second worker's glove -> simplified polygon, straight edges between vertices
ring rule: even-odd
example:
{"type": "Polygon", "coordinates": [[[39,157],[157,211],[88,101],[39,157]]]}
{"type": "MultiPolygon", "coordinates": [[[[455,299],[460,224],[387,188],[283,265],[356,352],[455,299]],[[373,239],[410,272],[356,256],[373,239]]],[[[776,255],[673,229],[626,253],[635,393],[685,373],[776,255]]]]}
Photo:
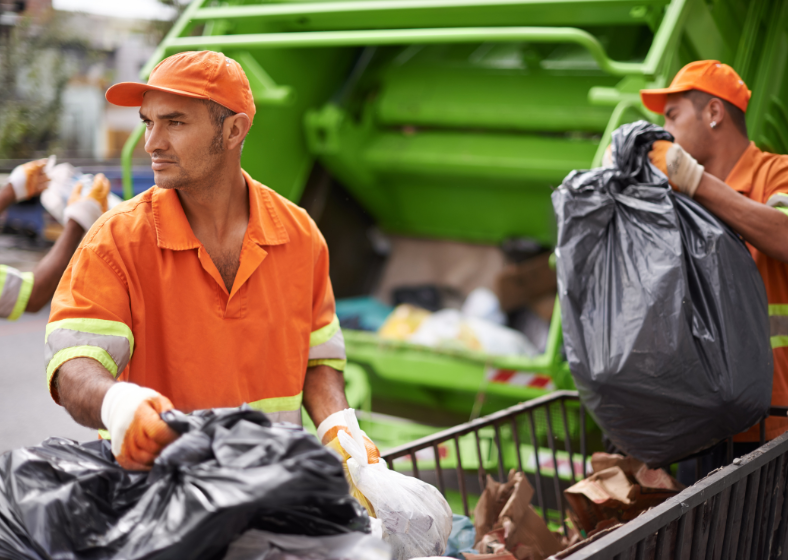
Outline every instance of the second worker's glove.
{"type": "Polygon", "coordinates": [[[150,470],[154,461],[166,446],[180,436],[159,417],[161,413],[174,408],[168,399],[152,389],[142,387],[132,383],[118,382],[107,391],[102,404],[101,413],[102,421],[110,434],[113,454],[120,465],[129,470],[150,470]]]}
{"type": "Polygon", "coordinates": [[[93,224],[103,213],[107,211],[108,205],[107,199],[110,192],[110,182],[103,174],[99,173],[94,177],[92,186],[88,194],[83,195],[83,186],[81,182],[77,182],[68,201],[66,208],[63,215],[63,225],[71,218],[76,222],[87,232],[93,224]]]}
{"type": "Polygon", "coordinates": [[[49,178],[47,174],[47,169],[52,167],[54,161],[53,157],[49,159],[45,158],[28,162],[20,165],[14,168],[7,181],[11,184],[15,194],[17,202],[25,200],[42,193],[47,187],[49,183],[49,178]]]}
{"type": "Polygon", "coordinates": [[[665,174],[674,190],[693,197],[702,178],[705,169],[687,152],[677,143],[662,140],[658,140],[653,143],[652,148],[648,155],[652,164],[665,174]]]}

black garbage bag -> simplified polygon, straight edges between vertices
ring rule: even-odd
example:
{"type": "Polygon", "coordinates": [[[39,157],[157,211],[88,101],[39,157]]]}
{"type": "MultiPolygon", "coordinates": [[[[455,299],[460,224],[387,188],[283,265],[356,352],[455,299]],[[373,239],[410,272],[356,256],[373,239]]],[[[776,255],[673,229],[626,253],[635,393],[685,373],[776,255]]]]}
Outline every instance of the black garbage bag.
{"type": "Polygon", "coordinates": [[[150,473],[126,471],[116,463],[107,440],[81,444],[62,438],[50,438],[40,446],[9,451],[0,458],[0,559],[206,559],[221,558],[231,542],[248,528],[278,533],[318,536],[369,530],[369,517],[349,493],[340,459],[303,430],[271,424],[264,414],[247,408],[197,412],[188,416],[169,413],[168,423],[185,434],[165,449],[150,473]]]}
{"type": "Polygon", "coordinates": [[[552,196],[558,226],[557,275],[567,359],[582,400],[614,445],[653,468],[666,465],[757,424],[767,412],[771,396],[773,369],[767,302],[763,281],[745,245],[735,233],[695,201],[671,190],[666,178],[647,158],[653,141],[674,139],[660,127],[642,121],[622,126],[614,133],[612,144],[615,167],[571,172],[552,196]]]}

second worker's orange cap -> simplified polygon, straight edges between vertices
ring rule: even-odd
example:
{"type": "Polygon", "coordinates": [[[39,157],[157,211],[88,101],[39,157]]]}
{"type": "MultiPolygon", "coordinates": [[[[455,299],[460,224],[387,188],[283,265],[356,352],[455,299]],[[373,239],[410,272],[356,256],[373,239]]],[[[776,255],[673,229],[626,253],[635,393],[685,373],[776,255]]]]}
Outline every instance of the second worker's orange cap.
{"type": "Polygon", "coordinates": [[[134,107],[141,106],[144,93],[151,90],[162,91],[193,98],[211,100],[237,113],[245,113],[252,122],[256,111],[251,89],[247,78],[239,63],[221,53],[212,51],[191,51],[173,55],[160,62],[151,73],[147,84],[131,82],[118,83],[109,88],[106,93],[106,98],[110,103],[120,106],[134,107]]]}
{"type": "Polygon", "coordinates": [[[677,93],[693,90],[699,90],[726,101],[746,112],[751,93],[742,79],[731,67],[716,60],[704,60],[690,63],[683,67],[676,75],[668,88],[640,90],[640,96],[645,107],[656,113],[663,114],[668,94],[677,93]]]}

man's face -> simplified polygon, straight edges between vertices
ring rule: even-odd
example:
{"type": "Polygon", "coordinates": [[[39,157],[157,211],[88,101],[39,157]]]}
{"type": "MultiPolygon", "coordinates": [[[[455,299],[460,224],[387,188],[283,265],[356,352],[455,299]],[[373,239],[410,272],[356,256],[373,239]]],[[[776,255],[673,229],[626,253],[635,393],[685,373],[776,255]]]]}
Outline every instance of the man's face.
{"type": "Polygon", "coordinates": [[[144,96],[140,112],[141,119],[146,126],[145,139],[145,150],[151,157],[156,185],[162,188],[188,189],[190,186],[199,187],[212,180],[214,174],[221,163],[222,152],[215,143],[218,132],[211,119],[208,107],[200,100],[158,91],[147,91],[144,96]]]}
{"type": "Polygon", "coordinates": [[[668,94],[665,109],[665,123],[664,128],[674,136],[676,142],[701,164],[708,158],[711,139],[709,126],[705,126],[702,114],[699,115],[691,100],[680,93],[668,94]]]}

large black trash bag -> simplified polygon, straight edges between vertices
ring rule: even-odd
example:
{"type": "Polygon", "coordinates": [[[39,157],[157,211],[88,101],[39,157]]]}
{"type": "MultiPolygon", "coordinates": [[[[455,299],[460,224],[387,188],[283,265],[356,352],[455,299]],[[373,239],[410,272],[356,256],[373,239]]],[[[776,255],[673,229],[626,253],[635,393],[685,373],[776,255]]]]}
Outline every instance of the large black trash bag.
{"type": "Polygon", "coordinates": [[[116,463],[106,440],[81,445],[63,438],[50,438],[40,446],[9,451],[0,458],[0,559],[205,559],[220,558],[233,539],[248,529],[317,536],[337,534],[353,530],[368,531],[369,517],[349,494],[340,459],[305,431],[271,423],[264,414],[247,408],[197,412],[189,417],[169,413],[168,423],[185,434],[164,450],[150,473],[126,471],[116,463]]]}
{"type": "Polygon", "coordinates": [[[612,144],[615,167],[571,172],[552,196],[558,226],[557,273],[567,359],[581,398],[601,428],[617,447],[652,467],[664,466],[754,425],[767,413],[771,395],[773,368],[766,297],[763,282],[746,246],[730,229],[695,201],[670,189],[666,178],[647,158],[654,140],[673,140],[669,132],[643,121],[623,126],[614,132],[612,144]]]}

